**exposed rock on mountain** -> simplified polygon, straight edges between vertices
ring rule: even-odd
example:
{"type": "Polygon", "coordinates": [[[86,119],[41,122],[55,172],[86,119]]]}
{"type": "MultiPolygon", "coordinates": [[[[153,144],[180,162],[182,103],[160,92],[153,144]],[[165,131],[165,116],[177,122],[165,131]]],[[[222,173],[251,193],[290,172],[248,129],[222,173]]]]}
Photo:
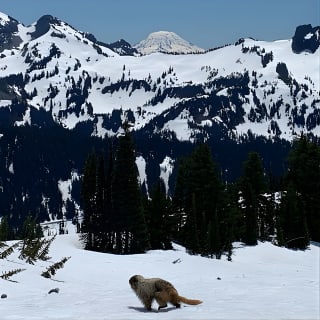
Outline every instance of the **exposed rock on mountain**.
{"type": "Polygon", "coordinates": [[[310,24],[308,25],[304,25],[298,26],[292,40],[292,50],[296,53],[300,53],[304,51],[312,53],[315,53],[318,49],[320,45],[320,26],[315,27],[313,28],[310,24]]]}
{"type": "Polygon", "coordinates": [[[22,41],[20,37],[17,35],[18,31],[18,21],[0,12],[0,53],[4,50],[19,46],[19,45],[22,41]]]}

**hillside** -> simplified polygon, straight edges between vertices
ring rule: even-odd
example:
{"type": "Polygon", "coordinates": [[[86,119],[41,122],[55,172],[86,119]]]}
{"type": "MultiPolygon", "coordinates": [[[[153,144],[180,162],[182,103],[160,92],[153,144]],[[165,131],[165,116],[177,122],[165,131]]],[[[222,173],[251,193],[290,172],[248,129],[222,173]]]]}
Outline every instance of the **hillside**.
{"type": "MultiPolygon", "coordinates": [[[[282,176],[286,168],[286,159],[293,139],[303,132],[317,139],[320,132],[319,63],[319,26],[299,26],[293,31],[293,38],[269,42],[250,39],[240,39],[235,43],[196,54],[171,54],[159,52],[143,55],[123,39],[111,44],[100,42],[94,35],[77,30],[66,22],[49,15],[43,16],[29,27],[1,12],[0,17],[0,189],[1,215],[9,214],[15,222],[21,225],[24,217],[30,212],[37,213],[39,217],[53,217],[60,218],[67,213],[71,219],[80,209],[80,182],[85,161],[92,149],[106,153],[122,131],[122,124],[126,119],[131,123],[133,136],[135,141],[139,174],[144,190],[150,190],[160,176],[165,180],[169,195],[173,191],[179,158],[189,154],[198,142],[207,142],[220,169],[222,180],[233,182],[241,175],[243,162],[250,151],[258,151],[263,159],[266,170],[276,177],[282,176]]],[[[170,35],[173,48],[183,41],[170,35]]]]}
{"type": "MultiPolygon", "coordinates": [[[[1,76],[2,106],[12,105],[12,96],[27,104],[26,109],[12,124],[21,125],[33,122],[30,109],[46,110],[55,122],[71,129],[82,123],[90,125],[92,134],[113,136],[118,132],[123,117],[128,117],[134,124],[134,129],[162,135],[172,134],[181,141],[207,140],[213,133],[226,131],[235,138],[239,135],[247,134],[249,129],[253,134],[290,139],[301,130],[319,135],[319,28],[305,28],[291,39],[271,42],[258,41],[251,39],[240,39],[237,43],[201,54],[174,55],[159,53],[143,56],[121,56],[99,41],[92,35],[80,31],[52,16],[44,16],[28,28],[2,13],[0,33],[2,40],[0,64],[1,76]]],[[[159,42],[165,32],[152,34],[147,42],[159,42]]],[[[171,35],[170,46],[179,46],[183,39],[171,35]]]]}
{"type": "Polygon", "coordinates": [[[47,262],[38,262],[34,265],[29,265],[18,259],[16,254],[0,261],[0,272],[8,271],[14,268],[26,268],[26,270],[12,277],[16,283],[0,279],[0,294],[6,294],[8,298],[0,299],[1,319],[28,320],[42,318],[53,320],[90,319],[94,320],[111,319],[150,319],[150,313],[145,311],[129,286],[128,279],[135,274],[142,274],[146,277],[162,277],[173,283],[181,295],[203,300],[203,304],[196,306],[183,305],[181,309],[176,309],[170,306],[156,314],[156,304],[153,305],[152,317],[164,319],[319,319],[319,247],[312,244],[308,250],[298,252],[274,246],[269,243],[261,243],[255,247],[243,247],[239,244],[235,244],[233,262],[228,262],[224,256],[221,260],[216,260],[187,255],[182,247],[175,245],[173,251],[151,251],[143,255],[120,256],[90,252],[82,250],[77,235],[73,233],[73,226],[69,226],[69,235],[58,236],[52,245],[50,252],[51,260],[47,262]],[[62,269],[58,270],[52,281],[39,276],[49,265],[66,256],[72,256],[62,269]],[[53,288],[59,288],[59,293],[47,294],[53,288]]]}

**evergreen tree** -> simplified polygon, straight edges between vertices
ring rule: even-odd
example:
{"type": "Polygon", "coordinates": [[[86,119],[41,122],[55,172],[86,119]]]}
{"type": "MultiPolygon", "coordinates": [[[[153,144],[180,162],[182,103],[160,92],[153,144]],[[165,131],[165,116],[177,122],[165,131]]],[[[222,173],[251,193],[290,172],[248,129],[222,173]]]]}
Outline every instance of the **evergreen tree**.
{"type": "Polygon", "coordinates": [[[35,239],[40,238],[43,236],[43,233],[41,228],[39,224],[36,223],[36,218],[33,217],[29,214],[24,221],[23,224],[21,232],[21,239],[23,240],[27,240],[31,241],[35,239]]]}
{"type": "Polygon", "coordinates": [[[186,218],[186,222],[183,229],[182,230],[182,236],[183,242],[182,242],[186,249],[189,254],[194,254],[203,253],[204,249],[200,247],[199,234],[199,229],[198,227],[196,213],[197,215],[196,200],[195,194],[192,194],[192,199],[191,210],[188,210],[188,213],[186,218]]]}
{"type": "MultiPolygon", "coordinates": [[[[222,247],[221,253],[223,252],[227,252],[228,260],[231,261],[232,249],[233,249],[232,242],[237,240],[236,235],[237,234],[236,229],[239,224],[241,213],[238,206],[238,196],[239,192],[237,186],[234,184],[229,184],[225,186],[220,213],[220,239],[222,247]]],[[[239,234],[241,234],[241,230],[238,230],[239,234]]]]}
{"type": "Polygon", "coordinates": [[[239,208],[239,196],[241,188],[238,183],[228,184],[225,189],[225,193],[223,209],[226,211],[225,217],[226,216],[224,227],[224,231],[222,231],[224,238],[228,239],[227,243],[232,244],[232,241],[241,241],[244,231],[243,217],[242,216],[241,208],[239,208]]]}
{"type": "Polygon", "coordinates": [[[108,162],[106,174],[106,179],[105,202],[105,218],[103,222],[103,226],[105,234],[105,244],[104,242],[106,252],[113,252],[115,240],[115,227],[114,229],[115,224],[114,217],[112,209],[111,196],[111,187],[113,178],[114,162],[113,146],[114,145],[110,144],[108,162]]]}
{"type": "Polygon", "coordinates": [[[287,184],[292,186],[301,197],[299,198],[302,203],[305,216],[311,239],[315,241],[320,241],[320,183],[320,147],[308,140],[306,136],[301,136],[299,140],[294,141],[293,148],[289,155],[288,162],[288,173],[286,178],[287,184]]]}
{"type": "Polygon", "coordinates": [[[115,252],[120,254],[137,253],[145,252],[149,247],[149,241],[144,210],[143,211],[142,197],[138,180],[138,170],[136,165],[134,147],[132,138],[127,127],[125,127],[125,134],[119,137],[119,143],[114,166],[111,197],[112,211],[115,220],[115,252]]]}
{"type": "Polygon", "coordinates": [[[244,163],[243,170],[243,175],[241,181],[241,189],[243,201],[244,226],[244,230],[243,239],[244,243],[248,245],[256,245],[259,237],[259,218],[261,215],[261,201],[262,193],[266,191],[266,184],[265,180],[263,167],[261,159],[257,152],[250,152],[247,159],[244,163]]]}
{"type": "Polygon", "coordinates": [[[262,241],[266,241],[268,240],[275,235],[275,220],[277,208],[277,205],[275,199],[275,193],[273,192],[274,193],[269,193],[264,195],[260,197],[259,223],[259,239],[262,241]]]}
{"type": "Polygon", "coordinates": [[[96,195],[95,202],[96,222],[95,220],[96,225],[94,229],[94,236],[96,244],[96,250],[104,252],[106,245],[107,247],[106,240],[107,240],[106,233],[106,226],[107,204],[107,185],[105,169],[105,161],[104,156],[105,155],[101,154],[98,159],[96,179],[96,195]]]}
{"type": "Polygon", "coordinates": [[[289,248],[296,249],[305,249],[309,244],[309,237],[303,203],[301,200],[302,195],[298,195],[293,184],[289,184],[288,189],[286,193],[283,197],[281,202],[280,211],[280,223],[281,241],[283,245],[289,248]]]}
{"type": "Polygon", "coordinates": [[[167,197],[164,183],[162,179],[161,178],[153,189],[150,195],[151,199],[147,201],[146,207],[148,220],[148,228],[150,235],[150,241],[151,249],[163,249],[165,250],[172,249],[172,244],[171,244],[173,224],[172,213],[172,208],[170,199],[167,197]]]}
{"type": "Polygon", "coordinates": [[[192,154],[180,164],[178,170],[176,187],[174,197],[175,212],[180,215],[185,214],[180,218],[183,226],[179,234],[179,238],[189,251],[193,253],[200,253],[204,255],[213,255],[220,256],[224,246],[220,240],[220,229],[222,218],[223,186],[217,175],[215,163],[213,161],[208,145],[202,144],[195,148],[192,154]],[[210,235],[208,234],[209,230],[210,225],[210,235]]]}
{"type": "Polygon", "coordinates": [[[1,218],[0,223],[0,242],[9,240],[9,225],[7,216],[5,216],[1,218]]]}
{"type": "Polygon", "coordinates": [[[53,264],[49,266],[46,270],[47,271],[43,271],[41,275],[42,276],[45,278],[50,278],[55,275],[58,269],[62,269],[64,266],[64,264],[72,257],[65,257],[60,260],[60,261],[53,264]]]}
{"type": "Polygon", "coordinates": [[[187,202],[187,191],[186,184],[187,178],[186,169],[188,158],[180,158],[178,165],[178,170],[175,183],[175,188],[172,201],[173,207],[175,226],[174,234],[173,236],[175,240],[181,242],[182,240],[183,229],[186,222],[186,214],[185,209],[187,202]]]}
{"type": "Polygon", "coordinates": [[[95,151],[92,151],[85,163],[83,176],[82,183],[81,195],[83,212],[83,217],[81,234],[81,238],[84,243],[85,249],[92,250],[96,249],[95,237],[96,227],[96,186],[97,181],[96,176],[96,156],[95,151]]]}
{"type": "Polygon", "coordinates": [[[209,222],[208,226],[208,230],[207,234],[208,238],[207,243],[207,251],[209,256],[213,257],[214,254],[218,260],[219,258],[220,260],[222,253],[223,249],[224,249],[221,242],[220,231],[220,225],[217,212],[213,212],[213,216],[209,222]]]}

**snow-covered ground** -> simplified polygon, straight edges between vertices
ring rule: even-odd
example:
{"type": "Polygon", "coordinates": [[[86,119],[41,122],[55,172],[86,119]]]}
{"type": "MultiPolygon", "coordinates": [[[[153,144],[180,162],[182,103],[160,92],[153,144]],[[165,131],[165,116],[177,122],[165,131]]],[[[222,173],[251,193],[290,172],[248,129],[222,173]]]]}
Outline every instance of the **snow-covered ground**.
{"type": "Polygon", "coordinates": [[[229,263],[225,258],[218,260],[188,255],[182,247],[175,245],[175,251],[151,251],[145,254],[121,256],[91,252],[83,250],[76,234],[69,228],[69,234],[58,236],[51,247],[50,255],[52,259],[48,262],[38,262],[34,265],[29,265],[18,259],[16,254],[9,256],[7,260],[0,260],[0,273],[21,267],[27,270],[12,277],[17,283],[7,281],[0,279],[0,294],[6,294],[8,298],[0,299],[0,320],[40,320],[66,319],[70,320],[123,319],[286,319],[319,319],[319,246],[313,245],[306,251],[294,251],[274,246],[269,243],[261,243],[255,247],[242,247],[239,243],[234,250],[233,261],[229,263]],[[141,274],[147,277],[161,277],[173,283],[182,296],[203,300],[203,304],[196,306],[183,305],[179,310],[171,306],[157,313],[155,303],[153,313],[145,311],[128,284],[128,279],[135,274],[141,274]],[[39,275],[50,265],[66,256],[72,256],[62,269],[58,270],[53,280],[43,278],[39,275]],[[47,293],[54,288],[59,288],[59,293],[47,293]]]}

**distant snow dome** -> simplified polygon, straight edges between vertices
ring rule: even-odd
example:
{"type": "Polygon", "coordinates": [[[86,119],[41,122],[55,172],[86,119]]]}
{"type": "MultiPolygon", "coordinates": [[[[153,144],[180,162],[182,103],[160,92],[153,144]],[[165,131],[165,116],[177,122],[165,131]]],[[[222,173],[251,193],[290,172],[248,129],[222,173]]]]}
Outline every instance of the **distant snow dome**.
{"type": "Polygon", "coordinates": [[[163,31],[160,31],[149,34],[147,39],[141,41],[141,42],[134,46],[141,54],[149,54],[157,52],[172,53],[183,54],[204,52],[205,50],[196,46],[185,40],[173,32],[163,31]]]}

